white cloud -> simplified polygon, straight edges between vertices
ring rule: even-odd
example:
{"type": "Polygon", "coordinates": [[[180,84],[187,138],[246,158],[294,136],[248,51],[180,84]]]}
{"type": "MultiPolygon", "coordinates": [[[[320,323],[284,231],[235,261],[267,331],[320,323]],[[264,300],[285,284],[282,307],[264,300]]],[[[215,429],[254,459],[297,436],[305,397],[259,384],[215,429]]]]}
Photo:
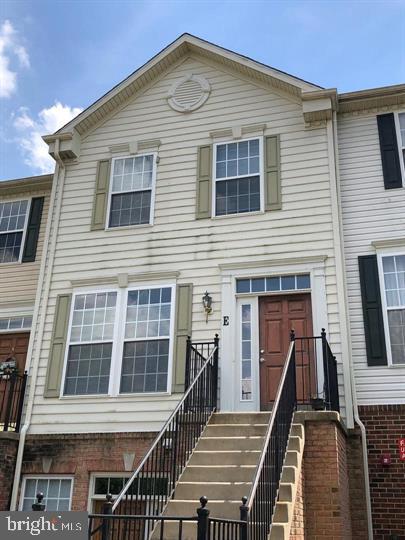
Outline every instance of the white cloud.
{"type": "Polygon", "coordinates": [[[53,171],[55,163],[48,153],[48,146],[42,139],[42,135],[53,133],[68,122],[82,111],[81,108],[64,105],[59,102],[55,102],[53,106],[41,110],[38,114],[36,119],[29,115],[29,110],[25,107],[21,107],[13,122],[14,127],[20,132],[17,141],[24,154],[24,162],[31,167],[34,173],[40,173],[45,174],[53,171]]]}
{"type": "Polygon", "coordinates": [[[29,56],[27,51],[21,43],[18,34],[9,20],[7,20],[0,26],[0,98],[6,98],[11,96],[16,91],[17,85],[17,75],[16,71],[12,70],[10,66],[13,57],[17,57],[20,67],[27,68],[30,66],[29,56]]]}

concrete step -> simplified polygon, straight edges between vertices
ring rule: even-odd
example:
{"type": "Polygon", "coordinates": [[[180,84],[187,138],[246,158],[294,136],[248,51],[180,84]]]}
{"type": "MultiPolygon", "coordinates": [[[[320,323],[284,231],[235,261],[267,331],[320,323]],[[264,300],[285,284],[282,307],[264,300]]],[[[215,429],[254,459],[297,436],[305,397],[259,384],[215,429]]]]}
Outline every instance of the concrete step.
{"type": "Polygon", "coordinates": [[[200,440],[198,444],[198,451],[221,451],[238,449],[239,450],[256,450],[261,451],[264,443],[264,437],[256,436],[246,437],[248,436],[215,437],[209,437],[204,435],[200,440]]]}
{"type": "MultiPolygon", "coordinates": [[[[153,535],[151,536],[151,540],[160,540],[162,536],[163,540],[178,540],[179,536],[180,522],[176,520],[177,521],[170,521],[164,522],[163,529],[163,533],[161,536],[161,526],[162,525],[158,524],[154,531],[153,535]]],[[[197,522],[192,522],[186,521],[181,523],[182,540],[196,540],[197,536],[197,522]]]]}
{"type": "Polygon", "coordinates": [[[211,424],[210,422],[204,431],[203,437],[223,437],[242,436],[240,435],[249,436],[264,436],[266,432],[267,428],[267,424],[211,424]]]}
{"type": "MultiPolygon", "coordinates": [[[[241,501],[239,500],[230,501],[226,500],[210,500],[207,506],[210,511],[210,517],[216,517],[230,519],[240,519],[240,511],[241,501]]],[[[199,499],[193,500],[176,500],[178,499],[169,501],[164,514],[168,516],[194,516],[196,513],[196,509],[200,507],[199,499]]]]}
{"type": "Polygon", "coordinates": [[[253,482],[209,482],[205,481],[201,482],[185,482],[181,481],[177,485],[175,490],[174,499],[193,500],[197,500],[202,496],[206,496],[210,502],[212,499],[231,500],[241,500],[243,496],[248,496],[253,482]]]}
{"type": "Polygon", "coordinates": [[[244,466],[232,465],[224,465],[196,466],[188,465],[181,478],[181,482],[251,482],[253,478],[256,469],[256,465],[248,465],[244,466]]]}
{"type": "Polygon", "coordinates": [[[264,412],[256,412],[252,413],[248,412],[243,412],[241,413],[214,413],[210,421],[210,424],[268,424],[270,417],[270,413],[264,412]]]}
{"type": "Polygon", "coordinates": [[[260,457],[260,451],[257,450],[253,451],[249,450],[245,451],[237,450],[215,451],[202,451],[198,449],[194,451],[188,465],[213,465],[211,464],[220,465],[256,465],[260,457]]]}

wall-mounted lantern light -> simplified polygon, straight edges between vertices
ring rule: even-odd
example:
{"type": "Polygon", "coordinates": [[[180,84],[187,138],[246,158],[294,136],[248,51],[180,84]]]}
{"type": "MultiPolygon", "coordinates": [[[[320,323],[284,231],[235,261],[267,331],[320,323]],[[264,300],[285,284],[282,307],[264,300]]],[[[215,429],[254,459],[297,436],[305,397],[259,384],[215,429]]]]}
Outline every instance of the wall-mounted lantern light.
{"type": "Polygon", "coordinates": [[[202,298],[202,300],[203,304],[205,313],[206,313],[206,324],[208,321],[208,314],[209,316],[212,312],[212,298],[209,294],[207,290],[202,298]]]}

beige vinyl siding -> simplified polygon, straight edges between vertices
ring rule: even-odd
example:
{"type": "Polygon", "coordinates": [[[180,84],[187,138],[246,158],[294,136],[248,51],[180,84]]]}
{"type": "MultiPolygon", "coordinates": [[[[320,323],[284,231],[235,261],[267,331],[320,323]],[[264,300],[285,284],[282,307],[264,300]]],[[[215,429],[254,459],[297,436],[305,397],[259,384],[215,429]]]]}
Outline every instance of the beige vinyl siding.
{"type": "Polygon", "coordinates": [[[144,397],[44,399],[43,392],[56,296],[71,290],[71,281],[128,272],[179,271],[178,283],[193,283],[193,339],[210,339],[221,329],[221,283],[219,264],[314,256],[325,256],[330,342],[340,361],[340,334],[336,288],[329,179],[328,147],[325,127],[305,130],[301,105],[262,87],[252,84],[197,58],[189,58],[82,140],[80,160],[67,166],[53,272],[41,351],[32,426],[32,432],[97,431],[159,429],[179,397],[144,397]],[[229,127],[236,125],[266,124],[265,135],[280,134],[282,210],[253,215],[245,215],[199,220],[195,220],[197,152],[199,146],[212,143],[209,132],[229,127]],[[137,140],[160,139],[154,225],[105,231],[90,231],[91,217],[97,161],[110,157],[108,146],[137,140]],[[203,107],[189,114],[181,114],[170,109],[166,102],[166,95],[173,82],[190,72],[207,78],[211,86],[211,95],[203,107]],[[205,289],[213,296],[213,312],[206,324],[201,302],[205,289]]]}
{"type": "Polygon", "coordinates": [[[21,191],[21,193],[8,196],[0,193],[0,201],[3,202],[9,200],[21,200],[36,197],[45,196],[40,229],[37,247],[36,258],[34,262],[26,263],[20,263],[0,264],[0,317],[2,309],[21,306],[34,306],[41,260],[43,249],[47,218],[49,207],[50,191],[21,191]]]}
{"type": "Polygon", "coordinates": [[[382,404],[405,403],[405,367],[395,366],[368,367],[366,355],[362,308],[358,264],[358,256],[377,253],[371,242],[379,240],[385,240],[405,237],[405,188],[385,190],[383,178],[377,126],[376,113],[354,116],[346,115],[338,119],[338,136],[339,144],[342,210],[351,334],[353,362],[358,400],[360,404],[382,404]]]}

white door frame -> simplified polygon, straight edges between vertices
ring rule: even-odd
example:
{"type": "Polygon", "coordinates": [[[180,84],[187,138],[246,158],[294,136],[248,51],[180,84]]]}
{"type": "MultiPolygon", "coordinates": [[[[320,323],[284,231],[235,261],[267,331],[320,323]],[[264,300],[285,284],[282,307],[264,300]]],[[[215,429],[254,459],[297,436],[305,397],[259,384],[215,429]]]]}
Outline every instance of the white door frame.
{"type": "MultiPolygon", "coordinates": [[[[237,278],[264,277],[309,273],[311,282],[311,289],[304,292],[311,292],[312,316],[314,335],[320,335],[322,327],[328,331],[327,298],[326,293],[325,256],[309,257],[301,259],[287,259],[283,261],[266,261],[255,263],[225,264],[220,266],[222,290],[222,320],[230,322],[222,327],[220,390],[220,411],[239,411],[260,410],[258,365],[259,361],[258,318],[258,293],[236,295],[236,282],[237,278]],[[252,401],[244,402],[240,401],[240,375],[239,318],[238,309],[240,305],[239,298],[245,298],[253,303],[256,313],[255,320],[257,325],[253,332],[252,351],[252,401]]],[[[322,359],[321,350],[317,349],[317,358],[322,359]]],[[[318,384],[322,389],[323,381],[319,376],[318,384]]],[[[278,296],[286,291],[276,291],[278,296]]],[[[265,296],[273,294],[266,292],[265,296]]],[[[323,369],[318,371],[323,374],[323,369]]]]}

